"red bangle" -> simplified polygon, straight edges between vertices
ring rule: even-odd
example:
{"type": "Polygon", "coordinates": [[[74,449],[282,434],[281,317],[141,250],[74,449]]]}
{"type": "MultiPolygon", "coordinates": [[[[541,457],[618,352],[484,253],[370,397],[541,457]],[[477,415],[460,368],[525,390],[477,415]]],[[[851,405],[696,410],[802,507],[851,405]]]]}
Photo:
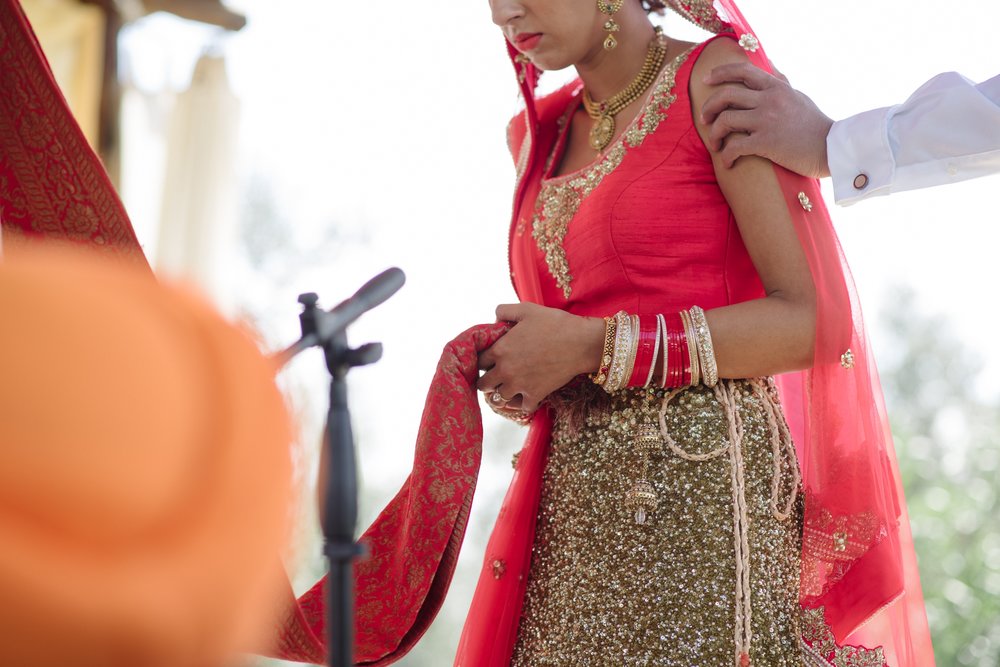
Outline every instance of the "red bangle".
{"type": "Polygon", "coordinates": [[[660,366],[661,372],[659,382],[660,389],[666,387],[669,351],[669,343],[668,332],[665,315],[659,314],[657,317],[661,332],[661,343],[660,366]]]}
{"type": "Polygon", "coordinates": [[[679,386],[687,387],[692,386],[692,370],[690,361],[689,346],[689,342],[686,331],[682,326],[680,334],[680,352],[679,357],[680,381],[679,386]]]}
{"type": "Polygon", "coordinates": [[[687,339],[681,318],[678,313],[665,316],[667,323],[668,355],[665,386],[671,389],[690,385],[690,370],[687,363],[688,353],[687,339]]]}
{"type": "Polygon", "coordinates": [[[639,336],[636,342],[636,356],[632,374],[626,386],[641,387],[645,386],[651,366],[654,361],[653,357],[657,338],[657,327],[655,317],[639,315],[639,336]]]}

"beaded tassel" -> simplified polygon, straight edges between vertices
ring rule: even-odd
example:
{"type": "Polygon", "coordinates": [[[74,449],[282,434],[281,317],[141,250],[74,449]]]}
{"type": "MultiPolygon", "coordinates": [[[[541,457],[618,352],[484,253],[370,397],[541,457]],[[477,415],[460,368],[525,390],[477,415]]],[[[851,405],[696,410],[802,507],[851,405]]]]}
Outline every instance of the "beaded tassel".
{"type": "Polygon", "coordinates": [[[625,503],[627,508],[634,512],[635,523],[642,526],[650,514],[658,508],[658,497],[652,485],[647,478],[650,454],[661,450],[661,438],[659,429],[657,424],[651,423],[640,426],[635,437],[635,445],[642,457],[642,471],[640,477],[626,495],[625,503]]]}

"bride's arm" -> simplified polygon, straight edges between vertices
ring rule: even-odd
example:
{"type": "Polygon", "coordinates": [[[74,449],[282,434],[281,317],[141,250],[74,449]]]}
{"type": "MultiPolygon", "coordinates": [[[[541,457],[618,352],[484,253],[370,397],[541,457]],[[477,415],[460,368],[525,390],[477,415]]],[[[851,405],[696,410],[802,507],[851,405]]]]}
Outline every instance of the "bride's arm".
{"type": "MultiPolygon", "coordinates": [[[[716,178],[733,212],[743,240],[766,291],[767,297],[709,311],[707,315],[721,377],[735,378],[761,376],[805,368],[812,365],[815,333],[815,292],[809,268],[771,162],[755,156],[741,157],[732,168],[727,168],[719,153],[712,152],[716,178]]],[[[699,112],[707,98],[718,87],[706,85],[702,80],[714,67],[727,63],[748,61],[745,53],[732,39],[717,39],[707,46],[694,66],[689,87],[696,127],[704,142],[709,145],[710,128],[701,122],[699,112]]]]}
{"type": "MultiPolygon", "coordinates": [[[[707,312],[720,378],[758,377],[812,366],[815,331],[815,292],[809,268],[770,161],[755,157],[741,157],[732,168],[727,168],[717,154],[713,154],[717,179],[733,211],[742,236],[766,292],[764,298],[711,310],[707,312]]],[[[579,374],[597,371],[604,335],[604,323],[601,319],[579,317],[560,310],[531,304],[501,305],[497,310],[497,317],[517,324],[491,348],[480,355],[480,367],[487,371],[477,385],[482,391],[498,389],[505,399],[521,395],[511,406],[533,410],[547,395],[579,374]]],[[[691,80],[692,106],[697,111],[714,89],[701,82],[705,74],[717,65],[748,60],[733,40],[718,39],[708,45],[695,65],[691,80]]],[[[708,127],[696,123],[703,140],[708,136],[708,127]]]]}

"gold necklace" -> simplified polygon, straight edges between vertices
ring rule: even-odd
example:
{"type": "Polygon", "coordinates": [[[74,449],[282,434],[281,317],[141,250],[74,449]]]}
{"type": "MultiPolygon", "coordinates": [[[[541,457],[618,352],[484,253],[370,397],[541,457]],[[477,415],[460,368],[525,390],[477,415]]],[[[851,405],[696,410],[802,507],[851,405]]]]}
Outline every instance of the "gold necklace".
{"type": "Polygon", "coordinates": [[[657,25],[655,35],[649,46],[643,67],[634,79],[620,92],[603,102],[594,102],[586,88],[583,93],[583,106],[594,122],[589,135],[590,146],[599,153],[609,144],[614,136],[616,127],[615,116],[645,93],[657,77],[665,61],[667,50],[666,41],[663,37],[661,29],[657,25]]]}

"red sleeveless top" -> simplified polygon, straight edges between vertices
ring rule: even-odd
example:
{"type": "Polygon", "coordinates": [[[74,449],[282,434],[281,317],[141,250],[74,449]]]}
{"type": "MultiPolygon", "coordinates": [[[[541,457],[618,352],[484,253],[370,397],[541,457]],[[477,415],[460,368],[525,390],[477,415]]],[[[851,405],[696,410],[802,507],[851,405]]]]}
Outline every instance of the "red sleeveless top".
{"type": "Polygon", "coordinates": [[[695,61],[707,42],[680,55],[665,68],[649,92],[643,110],[619,138],[593,163],[578,171],[553,178],[550,173],[561,160],[569,133],[569,119],[581,102],[582,85],[578,80],[539,101],[539,136],[549,139],[539,147],[548,158],[527,177],[526,194],[511,233],[511,267],[516,289],[521,293],[527,281],[537,281],[544,305],[558,307],[578,315],[605,316],[621,310],[642,314],[677,312],[695,305],[710,309],[765,296],[726,199],[717,184],[711,157],[694,126],[688,84],[695,61]]]}

